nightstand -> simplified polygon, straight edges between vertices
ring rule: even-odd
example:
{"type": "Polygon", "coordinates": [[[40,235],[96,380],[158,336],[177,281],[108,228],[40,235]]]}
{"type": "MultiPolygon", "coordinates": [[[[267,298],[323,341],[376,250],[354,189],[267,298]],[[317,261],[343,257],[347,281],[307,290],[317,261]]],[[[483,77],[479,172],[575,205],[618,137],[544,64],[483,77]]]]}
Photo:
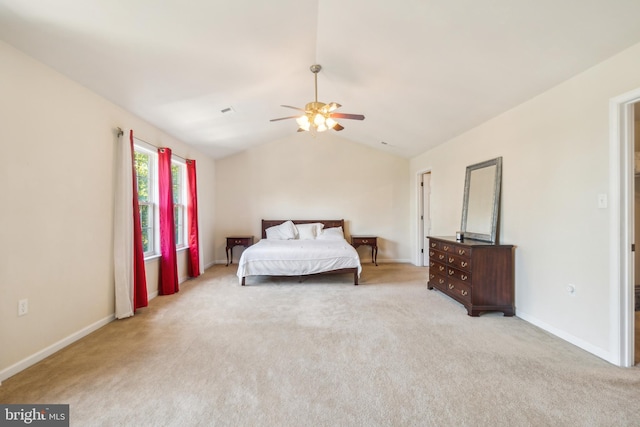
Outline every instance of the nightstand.
{"type": "Polygon", "coordinates": [[[352,235],[351,238],[352,247],[357,248],[360,246],[370,246],[372,249],[372,261],[377,267],[377,255],[378,249],[377,240],[377,236],[365,235],[352,235]]]}
{"type": "Polygon", "coordinates": [[[226,247],[227,265],[232,264],[233,258],[232,252],[232,248],[236,246],[242,246],[246,248],[254,244],[254,236],[233,236],[231,237],[226,237],[226,247]]]}

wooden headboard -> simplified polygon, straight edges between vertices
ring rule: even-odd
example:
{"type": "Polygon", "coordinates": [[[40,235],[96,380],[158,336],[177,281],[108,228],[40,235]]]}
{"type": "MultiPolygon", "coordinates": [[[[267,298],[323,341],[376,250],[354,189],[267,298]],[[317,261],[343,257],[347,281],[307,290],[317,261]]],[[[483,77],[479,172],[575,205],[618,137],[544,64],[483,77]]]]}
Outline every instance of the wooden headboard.
{"type": "MultiPolygon", "coordinates": [[[[344,219],[337,220],[292,220],[294,224],[299,224],[320,223],[324,224],[324,228],[342,227],[344,232],[344,219]]],[[[262,238],[266,238],[266,229],[273,226],[281,224],[288,220],[268,220],[262,219],[262,238]]]]}

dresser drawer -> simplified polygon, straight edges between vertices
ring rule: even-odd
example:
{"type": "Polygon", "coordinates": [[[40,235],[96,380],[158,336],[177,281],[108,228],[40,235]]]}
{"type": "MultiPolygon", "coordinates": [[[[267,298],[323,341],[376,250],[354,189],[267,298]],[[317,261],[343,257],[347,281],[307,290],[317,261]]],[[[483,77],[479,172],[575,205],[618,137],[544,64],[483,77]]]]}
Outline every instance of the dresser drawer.
{"type": "Polygon", "coordinates": [[[234,245],[251,246],[253,242],[253,238],[251,237],[239,237],[237,238],[228,238],[227,243],[228,246],[234,245]]]}
{"type": "Polygon", "coordinates": [[[442,243],[439,241],[434,240],[430,240],[429,243],[429,249],[441,250],[442,243]]]}
{"type": "Polygon", "coordinates": [[[456,268],[470,272],[472,267],[471,259],[468,257],[461,256],[449,254],[447,257],[447,264],[456,268]]]}
{"type": "Polygon", "coordinates": [[[471,288],[468,284],[462,283],[456,280],[448,280],[445,291],[452,296],[458,300],[464,303],[471,303],[471,288]]]}
{"type": "Polygon", "coordinates": [[[445,276],[438,274],[430,273],[429,278],[429,283],[433,286],[441,289],[445,289],[447,281],[447,279],[445,276]]]}
{"type": "Polygon", "coordinates": [[[362,245],[370,245],[377,246],[377,237],[373,236],[352,236],[352,245],[356,247],[362,245]]]}
{"type": "Polygon", "coordinates": [[[443,263],[443,264],[447,262],[447,255],[443,252],[436,250],[429,250],[429,254],[430,260],[432,260],[443,263]]]}
{"type": "Polygon", "coordinates": [[[471,258],[471,248],[459,245],[448,243],[442,243],[442,250],[448,254],[452,254],[456,255],[471,258]]]}
{"type": "Polygon", "coordinates": [[[435,262],[437,261],[430,260],[430,266],[429,264],[430,273],[439,274],[446,276],[446,272],[447,268],[443,263],[435,262]]]}
{"type": "Polygon", "coordinates": [[[462,282],[472,283],[471,282],[471,275],[469,272],[456,269],[457,268],[452,268],[451,266],[447,266],[447,277],[453,278],[462,282]]]}

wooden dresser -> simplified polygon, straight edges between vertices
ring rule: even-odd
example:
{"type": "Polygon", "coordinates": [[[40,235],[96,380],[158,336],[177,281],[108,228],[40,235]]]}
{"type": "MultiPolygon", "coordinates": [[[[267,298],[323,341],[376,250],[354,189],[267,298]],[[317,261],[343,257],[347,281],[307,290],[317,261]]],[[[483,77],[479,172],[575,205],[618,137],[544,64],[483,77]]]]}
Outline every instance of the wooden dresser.
{"type": "Polygon", "coordinates": [[[514,297],[514,246],[497,244],[469,239],[458,241],[453,237],[429,237],[429,272],[428,289],[436,288],[464,305],[469,316],[478,316],[481,312],[490,311],[500,311],[506,316],[515,316],[514,297]]]}

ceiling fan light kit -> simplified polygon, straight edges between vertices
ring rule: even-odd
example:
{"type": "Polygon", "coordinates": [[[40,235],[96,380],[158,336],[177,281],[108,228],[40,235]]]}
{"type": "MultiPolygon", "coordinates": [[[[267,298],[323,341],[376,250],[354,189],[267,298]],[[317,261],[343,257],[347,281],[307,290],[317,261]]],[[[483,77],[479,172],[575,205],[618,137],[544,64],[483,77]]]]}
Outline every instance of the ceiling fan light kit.
{"type": "Polygon", "coordinates": [[[299,127],[298,132],[306,131],[315,132],[323,132],[329,129],[340,131],[344,129],[334,118],[338,118],[360,120],[364,120],[364,115],[357,114],[335,113],[334,111],[341,107],[340,104],[333,102],[326,104],[318,101],[317,92],[317,73],[323,68],[318,64],[314,64],[309,68],[314,75],[315,89],[315,101],[307,103],[303,109],[286,105],[282,105],[282,107],[295,109],[303,112],[303,115],[286,117],[270,120],[276,121],[295,118],[299,127]]]}

